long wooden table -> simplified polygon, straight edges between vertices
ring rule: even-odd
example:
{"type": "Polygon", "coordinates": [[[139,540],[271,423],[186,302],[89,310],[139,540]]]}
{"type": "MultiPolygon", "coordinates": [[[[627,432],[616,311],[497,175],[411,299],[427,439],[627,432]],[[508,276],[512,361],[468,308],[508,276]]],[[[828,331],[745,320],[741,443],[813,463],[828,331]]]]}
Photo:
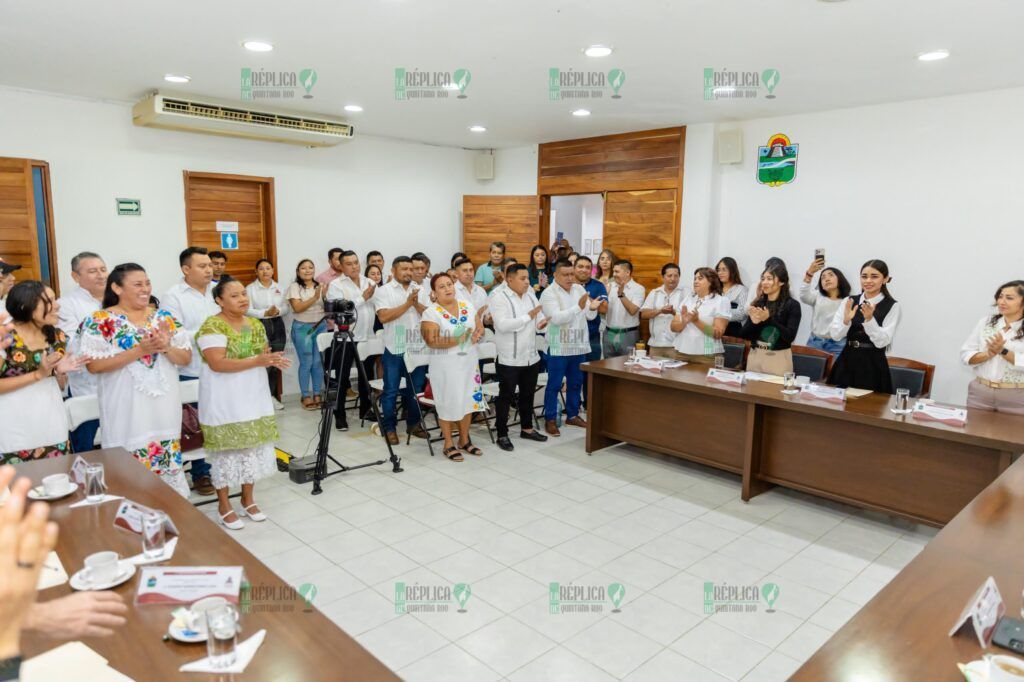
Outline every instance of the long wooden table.
{"type": "MultiPolygon", "coordinates": [[[[244,673],[230,679],[261,681],[338,679],[359,681],[400,679],[331,621],[288,588],[287,584],[243,547],[226,536],[215,524],[122,449],[94,451],[84,456],[89,462],[103,462],[108,492],[167,512],[182,534],[169,565],[241,565],[254,591],[249,614],[242,614],[243,638],[263,628],[268,636],[244,673]],[[276,593],[272,603],[257,601],[260,594],[276,593]]],[[[170,621],[173,607],[156,605],[133,606],[139,575],[114,589],[129,603],[128,623],[112,637],[82,639],[114,668],[136,680],[180,679],[179,666],[205,656],[205,645],[188,645],[162,640],[170,621]]],[[[51,518],[59,524],[60,532],[56,551],[69,575],[81,568],[85,557],[99,550],[115,550],[125,557],[141,552],[140,537],[112,527],[118,502],[108,502],[95,507],[71,509],[69,505],[84,498],[82,490],[52,504],[51,518]]],[[[18,472],[39,484],[44,476],[69,470],[70,458],[65,457],[18,465],[18,472]]],[[[27,659],[61,643],[35,635],[23,638],[23,655],[27,659]]],[[[39,592],[41,601],[61,597],[72,592],[69,583],[39,592]]]]}
{"type": "Polygon", "coordinates": [[[706,381],[707,365],[690,365],[657,372],[626,366],[624,357],[583,364],[588,383],[589,401],[586,449],[588,453],[623,441],[742,475],[742,499],[747,500],[776,484],[863,508],[876,510],[934,526],[946,524],[1009,466],[1013,457],[1024,451],[1024,418],[982,411],[969,411],[966,427],[955,427],[891,413],[892,395],[872,394],[834,405],[782,394],[779,384],[752,381],[739,388],[706,381]]]}
{"type": "Polygon", "coordinates": [[[994,577],[1007,607],[1006,616],[1020,617],[1021,591],[1024,586],[1024,460],[1018,460],[944,527],[902,571],[803,665],[791,679],[802,682],[859,682],[879,680],[889,682],[937,682],[963,680],[955,664],[979,659],[984,652],[1013,654],[995,646],[983,651],[970,628],[951,638],[947,635],[966,603],[989,576],[994,577]]]}

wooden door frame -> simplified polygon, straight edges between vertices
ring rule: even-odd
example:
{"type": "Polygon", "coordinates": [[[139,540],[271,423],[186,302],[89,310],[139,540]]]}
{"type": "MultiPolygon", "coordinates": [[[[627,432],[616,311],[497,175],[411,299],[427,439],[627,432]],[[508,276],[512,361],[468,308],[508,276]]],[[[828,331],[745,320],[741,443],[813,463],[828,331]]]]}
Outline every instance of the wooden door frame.
{"type": "Polygon", "coordinates": [[[203,172],[183,170],[183,183],[186,225],[186,235],[187,243],[191,245],[192,237],[192,226],[189,197],[189,181],[193,178],[200,179],[227,180],[260,183],[264,202],[264,216],[267,241],[267,257],[271,262],[279,282],[281,277],[278,265],[277,254],[276,231],[275,185],[273,177],[256,176],[210,172],[203,172]]]}
{"type": "MultiPolygon", "coordinates": [[[[34,168],[40,168],[43,181],[42,189],[47,219],[46,224],[46,236],[48,248],[48,265],[51,276],[51,285],[56,295],[60,297],[60,282],[57,252],[57,245],[55,233],[51,185],[50,170],[48,162],[40,160],[29,160],[30,174],[34,168]]],[[[31,206],[35,217],[34,176],[30,181],[30,186],[33,190],[31,206]]]]}

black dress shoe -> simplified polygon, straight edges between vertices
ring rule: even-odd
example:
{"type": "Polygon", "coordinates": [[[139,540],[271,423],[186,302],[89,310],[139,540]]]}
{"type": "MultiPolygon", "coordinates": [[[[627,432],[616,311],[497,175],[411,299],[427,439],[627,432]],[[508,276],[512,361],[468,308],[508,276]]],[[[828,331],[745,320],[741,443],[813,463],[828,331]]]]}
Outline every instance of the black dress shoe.
{"type": "Polygon", "coordinates": [[[506,436],[502,437],[499,437],[496,442],[499,448],[505,451],[514,451],[514,446],[510,439],[506,436]]]}
{"type": "Polygon", "coordinates": [[[520,438],[540,442],[546,442],[548,439],[548,437],[540,433],[536,429],[531,432],[526,432],[524,431],[520,432],[520,438]]]}

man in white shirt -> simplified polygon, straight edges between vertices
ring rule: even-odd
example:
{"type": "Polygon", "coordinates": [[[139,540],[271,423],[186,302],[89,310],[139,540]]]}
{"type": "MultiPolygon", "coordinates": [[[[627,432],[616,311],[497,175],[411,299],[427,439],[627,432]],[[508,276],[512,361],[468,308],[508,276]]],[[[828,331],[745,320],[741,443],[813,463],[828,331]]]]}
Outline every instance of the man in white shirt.
{"type": "MultiPolygon", "coordinates": [[[[383,327],[384,352],[382,358],[384,388],[381,398],[381,429],[390,444],[395,445],[399,443],[396,431],[397,421],[396,407],[401,379],[406,375],[405,352],[418,352],[422,346],[420,334],[420,316],[425,307],[420,301],[421,288],[412,283],[412,260],[406,256],[398,256],[392,262],[392,281],[378,288],[373,298],[373,303],[383,327]]],[[[401,389],[406,410],[407,431],[418,437],[426,437],[426,432],[420,423],[421,415],[415,395],[423,389],[426,367],[421,366],[411,373],[412,387],[407,381],[405,389],[401,389]]]]}
{"type": "Polygon", "coordinates": [[[548,320],[547,338],[548,344],[547,370],[548,376],[544,404],[546,432],[553,436],[560,436],[556,421],[559,406],[558,397],[564,379],[566,383],[566,424],[585,428],[588,423],[579,416],[583,378],[581,365],[590,349],[587,321],[595,318],[602,301],[591,300],[586,290],[575,280],[574,267],[568,260],[560,260],[555,265],[554,275],[555,283],[544,290],[540,298],[543,314],[548,320]]]}
{"type": "Polygon", "coordinates": [[[496,404],[497,445],[506,452],[515,449],[508,436],[508,417],[513,398],[518,389],[518,406],[521,425],[520,438],[542,442],[548,439],[534,429],[534,399],[540,366],[540,358],[536,348],[537,333],[548,325],[542,313],[542,308],[530,286],[527,266],[515,264],[506,269],[504,286],[496,288],[489,307],[494,326],[497,351],[496,369],[500,388],[496,404]]]}
{"type": "Polygon", "coordinates": [[[457,279],[455,286],[456,297],[471,303],[482,320],[488,313],[488,296],[484,288],[474,282],[474,265],[468,258],[462,258],[454,262],[454,268],[457,279]]]}
{"type": "MultiPolygon", "coordinates": [[[[376,291],[374,283],[368,278],[361,275],[360,262],[357,253],[348,249],[341,254],[341,262],[344,275],[331,282],[326,295],[327,301],[348,300],[355,304],[356,316],[356,324],[349,330],[352,334],[352,343],[347,340],[335,350],[336,356],[330,360],[335,369],[340,384],[338,389],[340,393],[335,411],[336,428],[340,431],[348,431],[347,417],[345,407],[347,390],[351,387],[350,375],[353,364],[357,356],[359,344],[373,338],[374,306],[371,301],[376,291]]],[[[358,382],[359,412],[362,419],[373,419],[368,386],[361,378],[358,382]]]]}
{"type": "Polygon", "coordinates": [[[680,309],[685,295],[684,287],[679,286],[681,272],[677,263],[666,263],[661,270],[663,285],[650,291],[645,300],[640,313],[641,319],[648,319],[650,334],[648,345],[651,355],[658,355],[673,358],[675,353],[674,344],[676,333],[671,331],[670,326],[676,311],[680,309]]]}
{"type": "MultiPolygon", "coordinates": [[[[207,318],[218,313],[219,309],[212,297],[212,265],[206,247],[188,247],[179,254],[180,268],[183,274],[183,280],[170,289],[161,300],[161,307],[172,313],[192,340],[192,358],[189,364],[178,369],[182,381],[198,379],[202,356],[194,340],[195,334],[207,318]]],[[[210,478],[210,466],[203,458],[191,461],[191,474],[195,490],[204,496],[216,493],[210,478]]]]}
{"type": "Polygon", "coordinates": [[[617,260],[613,266],[613,277],[609,285],[605,333],[603,339],[603,357],[609,358],[627,354],[635,345],[639,339],[639,331],[640,309],[643,304],[645,292],[644,287],[632,279],[633,264],[627,260],[617,260]]]}
{"type": "MultiPolygon", "coordinates": [[[[86,251],[75,255],[71,261],[71,275],[77,286],[59,299],[58,325],[65,334],[69,342],[69,351],[73,354],[79,354],[80,337],[78,332],[83,321],[101,308],[108,272],[106,264],[98,254],[86,251]]],[[[68,375],[69,394],[73,397],[97,395],[97,377],[83,368],[68,375]]],[[[79,453],[92,450],[99,425],[98,419],[84,422],[70,434],[73,451],[79,453]]]]}

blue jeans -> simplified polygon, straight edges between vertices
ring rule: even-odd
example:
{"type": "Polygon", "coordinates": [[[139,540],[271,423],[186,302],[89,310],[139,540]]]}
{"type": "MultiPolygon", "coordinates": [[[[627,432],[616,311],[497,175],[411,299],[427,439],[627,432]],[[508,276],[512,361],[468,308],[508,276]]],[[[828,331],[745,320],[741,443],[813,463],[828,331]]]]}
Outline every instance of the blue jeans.
{"type": "Polygon", "coordinates": [[[549,355],[547,361],[548,382],[545,388],[544,411],[546,420],[555,420],[559,410],[558,396],[564,377],[566,384],[566,419],[571,419],[579,415],[583,374],[580,365],[587,356],[583,354],[569,356],[563,356],[549,355]]]}
{"type": "MultiPolygon", "coordinates": [[[[597,361],[602,360],[602,342],[600,337],[598,334],[597,338],[591,337],[590,342],[590,351],[583,359],[588,362],[597,361]]],[[[582,387],[583,402],[584,406],[588,406],[588,394],[587,383],[584,376],[582,387]]]]}
{"type": "Polygon", "coordinates": [[[807,346],[813,348],[825,351],[837,357],[845,346],[845,341],[836,341],[831,339],[827,339],[811,334],[807,342],[807,346]]]}
{"type": "Polygon", "coordinates": [[[305,398],[321,394],[323,389],[323,366],[321,356],[317,349],[316,338],[319,333],[325,330],[326,326],[322,323],[318,325],[293,320],[291,332],[299,363],[298,370],[298,381],[302,397],[305,398]],[[310,382],[313,386],[310,392],[310,382]]]}
{"type": "MultiPolygon", "coordinates": [[[[190,471],[193,482],[201,478],[209,477],[211,468],[210,464],[204,459],[196,459],[191,461],[191,467],[190,471]]],[[[183,375],[180,376],[180,381],[197,381],[199,377],[194,377],[183,375]]]]}
{"type": "MultiPolygon", "coordinates": [[[[384,433],[395,432],[397,423],[396,409],[400,383],[406,372],[404,355],[393,354],[386,348],[382,356],[383,378],[383,390],[381,400],[381,415],[382,429],[384,433]]],[[[414,395],[423,389],[426,372],[426,366],[420,366],[411,373],[412,387],[407,380],[405,388],[401,390],[407,414],[407,430],[411,430],[420,422],[421,416],[418,403],[414,395]]]]}

